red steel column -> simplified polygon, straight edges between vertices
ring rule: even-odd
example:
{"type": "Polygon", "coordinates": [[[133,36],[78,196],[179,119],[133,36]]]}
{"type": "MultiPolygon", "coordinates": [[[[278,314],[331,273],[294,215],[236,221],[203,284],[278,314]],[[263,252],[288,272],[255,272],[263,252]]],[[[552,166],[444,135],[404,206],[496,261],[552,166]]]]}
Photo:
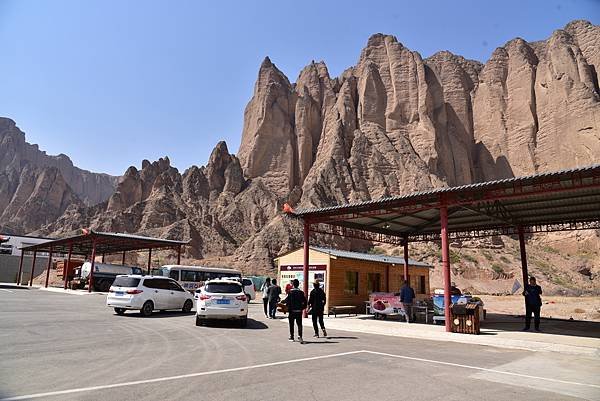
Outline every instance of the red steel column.
{"type": "Polygon", "coordinates": [[[408,281],[409,279],[409,275],[408,271],[409,267],[409,256],[408,239],[408,235],[405,235],[404,238],[404,245],[403,243],[404,249],[404,269],[403,276],[404,280],[408,281]]]}
{"type": "Polygon", "coordinates": [[[70,266],[70,263],[72,255],[72,249],[73,247],[72,242],[69,247],[68,257],[67,260],[66,265],[64,265],[63,270],[64,288],[66,291],[67,287],[67,284],[68,274],[70,266]]]}
{"type": "Polygon", "coordinates": [[[22,271],[24,256],[25,253],[22,249],[21,254],[19,268],[19,270],[16,279],[16,283],[17,285],[21,285],[22,271]]]}
{"type": "Polygon", "coordinates": [[[47,273],[46,274],[45,284],[44,287],[47,288],[48,286],[50,272],[52,261],[53,249],[54,248],[50,247],[50,251],[48,257],[47,273]]]}
{"type": "Polygon", "coordinates": [[[177,264],[180,265],[181,261],[181,252],[182,248],[180,244],[178,248],[177,259],[177,264]]]}
{"type": "Polygon", "coordinates": [[[37,251],[34,251],[32,263],[31,272],[29,283],[29,286],[32,286],[33,276],[34,274],[35,264],[37,256],[37,251]]]}
{"type": "Polygon", "coordinates": [[[94,282],[94,276],[93,278],[95,264],[96,250],[96,242],[94,239],[92,243],[93,244],[91,260],[91,267],[88,282],[88,292],[91,293],[92,291],[93,286],[94,282]]]}
{"type": "MultiPolygon", "coordinates": [[[[309,265],[309,242],[310,226],[308,221],[304,220],[303,237],[303,280],[304,278],[303,285],[303,290],[306,297],[308,295],[309,265]]],[[[304,311],[304,317],[308,317],[307,310],[306,308],[304,311]]]]}
{"type": "Polygon", "coordinates": [[[451,320],[450,307],[451,301],[450,282],[451,278],[450,273],[449,247],[448,234],[448,215],[447,206],[443,205],[440,209],[441,235],[442,255],[443,276],[444,290],[444,300],[445,322],[445,327],[447,332],[451,332],[451,320]]]}
{"type": "Polygon", "coordinates": [[[122,265],[125,265],[126,251],[123,251],[122,258],[122,265]]]}
{"type": "Polygon", "coordinates": [[[151,264],[152,248],[149,248],[148,263],[147,270],[147,274],[150,275],[151,264]]]}
{"type": "Polygon", "coordinates": [[[524,231],[522,226],[518,226],[518,234],[520,250],[521,263],[522,267],[523,289],[528,283],[528,270],[526,250],[526,246],[524,236],[524,231]]]}

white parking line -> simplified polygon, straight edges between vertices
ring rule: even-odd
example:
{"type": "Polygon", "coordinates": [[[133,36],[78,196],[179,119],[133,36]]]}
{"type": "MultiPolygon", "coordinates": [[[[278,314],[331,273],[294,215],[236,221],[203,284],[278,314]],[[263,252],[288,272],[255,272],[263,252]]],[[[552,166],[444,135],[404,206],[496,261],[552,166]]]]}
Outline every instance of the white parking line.
{"type": "Polygon", "coordinates": [[[564,384],[591,387],[600,389],[600,385],[576,382],[523,374],[512,372],[454,363],[408,356],[365,350],[347,352],[275,362],[233,368],[171,376],[127,382],[72,389],[50,392],[24,395],[0,399],[0,401],[12,401],[30,399],[85,392],[144,384],[153,383],[218,374],[248,370],[294,363],[324,359],[350,355],[364,353],[368,354],[415,361],[419,362],[435,364],[500,374],[547,381],[564,384]]]}
{"type": "Polygon", "coordinates": [[[200,372],[188,374],[150,379],[112,384],[65,390],[50,392],[25,395],[0,399],[0,401],[11,401],[40,398],[68,394],[115,388],[142,384],[153,383],[189,378],[225,373],[254,369],[294,363],[323,359],[349,355],[361,353],[365,351],[353,351],[320,356],[303,358],[248,366],[233,368],[211,371],[200,372]]]}
{"type": "Polygon", "coordinates": [[[462,368],[488,372],[507,375],[539,380],[543,380],[558,383],[573,385],[585,386],[595,388],[600,388],[600,385],[561,380],[557,379],[529,375],[512,372],[479,367],[448,362],[405,356],[380,352],[363,350],[363,352],[371,354],[396,358],[418,361],[421,362],[437,364],[462,368]]]}

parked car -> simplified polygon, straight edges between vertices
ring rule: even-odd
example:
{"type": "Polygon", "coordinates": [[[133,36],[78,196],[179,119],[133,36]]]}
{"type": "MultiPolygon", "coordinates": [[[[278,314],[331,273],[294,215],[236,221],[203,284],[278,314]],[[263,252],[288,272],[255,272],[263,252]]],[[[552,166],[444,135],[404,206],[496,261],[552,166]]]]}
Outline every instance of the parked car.
{"type": "Polygon", "coordinates": [[[220,279],[207,281],[197,294],[196,317],[196,325],[200,326],[208,319],[231,319],[238,320],[243,328],[247,324],[248,306],[247,295],[244,291],[244,287],[239,281],[233,280],[220,279]]]}
{"type": "Polygon", "coordinates": [[[243,283],[245,293],[248,295],[248,302],[250,302],[250,300],[254,300],[256,295],[256,289],[253,281],[249,278],[242,278],[242,285],[243,283]]]}
{"type": "Polygon", "coordinates": [[[120,315],[124,314],[126,310],[139,310],[143,316],[150,316],[154,310],[163,310],[180,309],[184,312],[189,313],[193,307],[193,295],[189,292],[183,289],[181,285],[174,280],[166,277],[158,276],[124,275],[118,275],[109,290],[106,303],[108,307],[113,307],[116,313],[120,315]]]}

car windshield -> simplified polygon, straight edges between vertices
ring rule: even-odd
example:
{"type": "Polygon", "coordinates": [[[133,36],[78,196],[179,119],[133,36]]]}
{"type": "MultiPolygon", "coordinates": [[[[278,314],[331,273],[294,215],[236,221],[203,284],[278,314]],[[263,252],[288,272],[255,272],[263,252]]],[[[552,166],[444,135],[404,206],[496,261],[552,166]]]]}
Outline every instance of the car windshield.
{"type": "Polygon", "coordinates": [[[116,277],[112,285],[114,286],[127,287],[137,287],[140,281],[140,279],[138,278],[126,277],[116,277]]]}
{"type": "Polygon", "coordinates": [[[205,286],[205,291],[209,293],[238,293],[242,292],[240,285],[233,283],[210,283],[205,286]]]}
{"type": "Polygon", "coordinates": [[[253,284],[253,282],[249,279],[243,279],[242,282],[244,286],[254,285],[253,284]]]}

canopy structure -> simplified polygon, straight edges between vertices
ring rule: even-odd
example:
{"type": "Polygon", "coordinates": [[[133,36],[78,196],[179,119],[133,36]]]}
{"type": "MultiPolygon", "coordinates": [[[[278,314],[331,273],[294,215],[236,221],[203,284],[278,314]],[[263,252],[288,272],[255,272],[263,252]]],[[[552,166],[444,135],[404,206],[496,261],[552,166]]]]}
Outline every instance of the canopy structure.
{"type": "MultiPolygon", "coordinates": [[[[33,270],[38,252],[45,252],[49,254],[45,286],[48,287],[50,265],[53,254],[68,254],[68,264],[72,255],[81,255],[85,257],[91,256],[92,267],[90,277],[89,291],[91,292],[93,281],[93,265],[98,254],[102,255],[102,262],[105,255],[122,254],[122,261],[124,265],[126,252],[133,251],[148,250],[148,274],[150,273],[152,249],[172,249],[177,250],[177,263],[180,263],[182,246],[188,245],[190,241],[180,241],[148,237],[129,234],[104,232],[97,232],[83,228],[83,234],[66,238],[53,240],[39,244],[32,245],[21,248],[21,260],[17,280],[19,284],[21,279],[23,259],[25,252],[33,252],[33,259],[31,275],[29,285],[32,286],[33,270]]],[[[68,284],[64,273],[65,278],[64,287],[68,284]]]]}
{"type": "MultiPolygon", "coordinates": [[[[308,259],[307,245],[310,231],[400,245],[404,245],[405,259],[408,259],[408,242],[441,240],[444,273],[445,305],[449,304],[450,297],[449,240],[499,235],[518,235],[521,247],[523,279],[528,280],[524,233],[594,229],[600,229],[600,164],[580,168],[447,188],[443,188],[369,201],[319,208],[292,211],[288,209],[288,215],[304,220],[305,259],[308,259]]],[[[446,308],[446,329],[450,331],[449,308],[446,308]]],[[[405,263],[405,280],[408,275],[405,263]]]]}

